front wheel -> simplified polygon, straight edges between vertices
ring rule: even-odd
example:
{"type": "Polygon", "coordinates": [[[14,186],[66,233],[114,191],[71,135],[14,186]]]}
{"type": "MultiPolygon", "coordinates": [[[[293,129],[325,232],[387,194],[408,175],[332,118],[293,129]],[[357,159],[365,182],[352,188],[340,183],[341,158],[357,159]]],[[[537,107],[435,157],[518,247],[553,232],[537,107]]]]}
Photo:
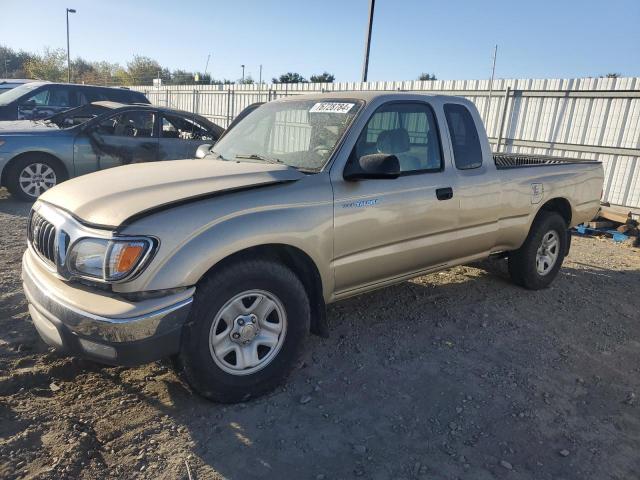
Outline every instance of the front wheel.
{"type": "Polygon", "coordinates": [[[271,261],[256,260],[238,262],[228,265],[205,279],[198,288],[192,311],[184,330],[178,359],[187,381],[198,393],[212,400],[225,403],[244,401],[272,390],[286,379],[300,355],[310,326],[310,314],[308,297],[302,284],[296,275],[283,265],[271,261]]]}
{"type": "Polygon", "coordinates": [[[509,272],[512,279],[515,283],[528,289],[536,290],[548,287],[557,275],[567,250],[567,226],[564,219],[558,213],[542,211],[534,222],[527,238],[521,248],[509,254],[509,272]]]}
{"type": "Polygon", "coordinates": [[[7,182],[6,186],[11,193],[22,200],[29,201],[34,201],[43,193],[62,181],[63,179],[63,173],[57,164],[45,155],[35,154],[28,154],[17,161],[10,166],[7,175],[7,182]]]}

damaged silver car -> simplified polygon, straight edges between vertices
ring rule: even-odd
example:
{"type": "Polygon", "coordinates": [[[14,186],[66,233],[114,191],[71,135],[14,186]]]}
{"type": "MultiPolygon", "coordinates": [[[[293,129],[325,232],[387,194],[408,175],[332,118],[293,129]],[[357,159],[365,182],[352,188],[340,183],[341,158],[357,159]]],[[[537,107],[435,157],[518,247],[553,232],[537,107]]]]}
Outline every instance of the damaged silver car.
{"type": "Polygon", "coordinates": [[[0,184],[6,187],[15,197],[32,202],[41,194],[64,180],[107,168],[134,163],[181,159],[192,159],[200,145],[216,143],[225,130],[201,116],[182,111],[139,104],[129,105],[114,102],[102,101],[85,105],[53,116],[43,120],[27,120],[0,122],[0,184]]]}

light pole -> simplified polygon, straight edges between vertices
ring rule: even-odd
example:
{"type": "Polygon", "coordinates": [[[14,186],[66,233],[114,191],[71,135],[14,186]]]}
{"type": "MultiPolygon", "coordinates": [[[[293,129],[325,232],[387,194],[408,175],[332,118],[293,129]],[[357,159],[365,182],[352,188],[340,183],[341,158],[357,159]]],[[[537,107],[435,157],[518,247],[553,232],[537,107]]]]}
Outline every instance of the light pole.
{"type": "Polygon", "coordinates": [[[244,85],[245,75],[245,65],[243,65],[245,64],[241,65],[242,71],[242,82],[244,85]]]}
{"type": "Polygon", "coordinates": [[[369,60],[369,56],[371,40],[372,28],[374,12],[375,4],[375,0],[370,0],[369,5],[369,13],[367,33],[366,39],[364,59],[363,65],[362,76],[362,82],[367,82],[369,60]]]}
{"type": "Polygon", "coordinates": [[[68,70],[68,83],[72,82],[71,81],[71,71],[70,60],[69,39],[69,13],[76,13],[76,10],[67,8],[66,11],[66,17],[67,39],[67,48],[68,70]]]}

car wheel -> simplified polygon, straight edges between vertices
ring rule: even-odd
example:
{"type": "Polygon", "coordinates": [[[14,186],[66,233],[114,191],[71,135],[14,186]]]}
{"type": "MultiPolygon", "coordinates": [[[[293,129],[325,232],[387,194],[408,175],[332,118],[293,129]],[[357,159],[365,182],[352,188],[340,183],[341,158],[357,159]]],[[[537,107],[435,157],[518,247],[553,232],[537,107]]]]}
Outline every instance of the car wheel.
{"type": "Polygon", "coordinates": [[[178,359],[187,382],[199,393],[210,400],[227,403],[244,401],[271,391],[285,380],[299,358],[310,327],[310,310],[308,297],[302,284],[296,275],[283,265],[270,261],[257,260],[238,262],[228,265],[207,278],[198,286],[192,310],[183,331],[178,359]]]}
{"type": "Polygon", "coordinates": [[[47,156],[34,154],[23,157],[10,166],[7,176],[7,188],[12,194],[22,200],[29,201],[34,201],[43,193],[62,181],[63,179],[63,173],[61,168],[47,156]]]}
{"type": "Polygon", "coordinates": [[[527,238],[521,248],[510,253],[508,265],[510,275],[514,283],[531,290],[536,290],[548,287],[557,275],[567,250],[567,226],[565,221],[558,213],[542,211],[534,222],[527,238]]]}

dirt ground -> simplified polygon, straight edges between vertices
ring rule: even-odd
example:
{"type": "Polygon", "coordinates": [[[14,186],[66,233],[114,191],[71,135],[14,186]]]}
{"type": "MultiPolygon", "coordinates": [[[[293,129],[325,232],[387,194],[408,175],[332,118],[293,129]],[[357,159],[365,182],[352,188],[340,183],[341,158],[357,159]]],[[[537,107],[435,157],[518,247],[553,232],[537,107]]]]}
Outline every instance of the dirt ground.
{"type": "Polygon", "coordinates": [[[13,201],[0,190],[0,478],[85,479],[110,478],[197,479],[340,479],[358,477],[370,479],[640,479],[640,249],[597,238],[575,238],[570,256],[552,288],[534,293],[509,284],[503,261],[493,261],[434,274],[329,306],[330,339],[310,338],[306,357],[286,386],[268,396],[244,404],[224,406],[208,402],[191,393],[164,361],[136,368],[114,368],[56,355],[40,340],[30,322],[20,280],[20,258],[25,246],[25,225],[29,206],[13,201]]]}

